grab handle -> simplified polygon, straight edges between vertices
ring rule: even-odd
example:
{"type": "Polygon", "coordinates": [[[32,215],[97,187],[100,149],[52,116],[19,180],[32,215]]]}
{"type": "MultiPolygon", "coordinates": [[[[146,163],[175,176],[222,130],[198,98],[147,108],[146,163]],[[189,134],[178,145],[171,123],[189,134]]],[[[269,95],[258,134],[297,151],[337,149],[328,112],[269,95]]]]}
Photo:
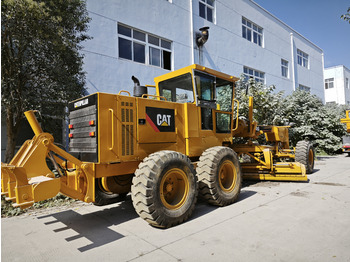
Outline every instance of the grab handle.
{"type": "Polygon", "coordinates": [[[114,146],[114,110],[110,108],[109,111],[111,114],[111,126],[112,126],[111,130],[112,128],[111,132],[112,130],[111,135],[112,137],[111,138],[112,144],[110,148],[109,146],[109,150],[113,150],[114,146]]]}
{"type": "Polygon", "coordinates": [[[130,92],[124,90],[120,90],[122,91],[119,91],[118,95],[121,95],[121,93],[127,93],[129,97],[130,96],[131,96],[130,92]]]}

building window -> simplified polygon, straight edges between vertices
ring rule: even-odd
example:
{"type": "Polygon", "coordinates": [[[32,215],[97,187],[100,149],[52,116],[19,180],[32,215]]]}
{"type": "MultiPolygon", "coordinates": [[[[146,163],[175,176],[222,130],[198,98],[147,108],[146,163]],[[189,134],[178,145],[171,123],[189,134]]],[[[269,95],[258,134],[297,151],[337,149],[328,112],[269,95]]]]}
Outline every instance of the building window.
{"type": "Polygon", "coordinates": [[[199,13],[200,17],[201,17],[211,22],[213,22],[214,12],[214,0],[199,0],[199,13]]]}
{"type": "Polygon", "coordinates": [[[348,90],[350,88],[349,85],[349,80],[350,79],[346,78],[345,85],[348,90]]]}
{"type": "Polygon", "coordinates": [[[288,78],[288,61],[281,59],[281,70],[282,76],[288,78]]]}
{"type": "Polygon", "coordinates": [[[325,89],[335,88],[334,87],[334,78],[327,78],[329,79],[325,79],[325,89]]]}
{"type": "Polygon", "coordinates": [[[125,59],[131,60],[136,62],[155,66],[163,68],[171,71],[171,49],[172,43],[169,41],[149,34],[133,28],[118,24],[118,33],[119,53],[119,57],[125,59]],[[149,57],[148,62],[146,57],[149,57]]]}
{"type": "Polygon", "coordinates": [[[242,18],[242,37],[248,40],[249,41],[254,43],[260,46],[262,46],[263,32],[263,28],[250,21],[243,17],[242,18]]]}
{"type": "Polygon", "coordinates": [[[306,68],[310,67],[309,66],[308,60],[309,56],[309,55],[302,51],[298,49],[297,50],[297,63],[302,66],[306,68]]]}
{"type": "Polygon", "coordinates": [[[302,85],[299,84],[298,90],[307,91],[305,92],[310,92],[311,88],[306,86],[302,85]]]}
{"type": "Polygon", "coordinates": [[[249,80],[247,79],[252,78],[257,82],[265,83],[265,73],[254,69],[250,68],[244,66],[243,69],[244,74],[245,78],[245,80],[249,80]]]}

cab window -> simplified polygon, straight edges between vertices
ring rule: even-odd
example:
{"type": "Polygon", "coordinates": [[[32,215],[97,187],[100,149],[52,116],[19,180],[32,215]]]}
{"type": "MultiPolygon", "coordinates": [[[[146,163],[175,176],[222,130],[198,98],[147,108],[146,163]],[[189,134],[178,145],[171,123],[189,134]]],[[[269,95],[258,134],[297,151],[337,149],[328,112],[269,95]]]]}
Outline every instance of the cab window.
{"type": "Polygon", "coordinates": [[[231,131],[231,123],[232,115],[228,113],[223,113],[217,112],[216,115],[216,132],[219,133],[230,133],[231,131]]]}
{"type": "Polygon", "coordinates": [[[222,79],[217,78],[216,81],[216,95],[217,99],[216,101],[219,106],[221,112],[222,111],[231,112],[232,110],[233,89],[233,83],[222,79]]]}
{"type": "Polygon", "coordinates": [[[197,105],[201,107],[201,124],[202,130],[213,130],[213,120],[212,109],[216,109],[215,96],[215,77],[210,75],[205,74],[197,71],[195,71],[195,83],[197,94],[197,105]]]}
{"type": "Polygon", "coordinates": [[[192,81],[192,77],[190,73],[189,73],[169,79],[168,79],[159,83],[159,88],[160,96],[163,96],[169,101],[181,103],[193,102],[194,100],[193,89],[192,81]]]}
{"type": "Polygon", "coordinates": [[[195,72],[196,89],[197,91],[198,100],[213,101],[214,101],[215,97],[214,89],[215,87],[215,77],[198,72],[195,72]]]}
{"type": "MultiPolygon", "coordinates": [[[[233,83],[222,79],[217,78],[216,85],[216,90],[217,104],[220,111],[231,112],[232,110],[233,87],[233,83]]],[[[227,113],[216,112],[216,132],[219,133],[230,133],[231,131],[231,123],[232,115],[227,113]]]]}

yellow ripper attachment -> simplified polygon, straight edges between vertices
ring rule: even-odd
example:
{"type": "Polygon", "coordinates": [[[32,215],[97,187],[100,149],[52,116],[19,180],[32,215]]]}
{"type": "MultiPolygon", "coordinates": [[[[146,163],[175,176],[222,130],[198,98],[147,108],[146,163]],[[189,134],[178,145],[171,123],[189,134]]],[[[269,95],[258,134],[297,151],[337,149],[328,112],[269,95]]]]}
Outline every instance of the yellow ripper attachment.
{"type": "Polygon", "coordinates": [[[51,134],[43,133],[39,124],[36,119],[33,111],[27,111],[25,114],[35,134],[34,138],[25,142],[9,164],[1,163],[1,194],[6,196],[6,200],[14,202],[13,206],[23,208],[30,207],[33,203],[51,198],[55,196],[60,192],[68,196],[87,202],[94,201],[94,178],[93,167],[88,163],[83,163],[58,147],[53,144],[54,140],[51,134]],[[75,171],[71,172],[60,167],[56,161],[64,161],[56,156],[54,156],[53,152],[75,165],[75,171]],[[55,175],[47,166],[46,159],[50,159],[58,173],[55,175]]]}
{"type": "MultiPolygon", "coordinates": [[[[269,146],[255,145],[236,145],[233,149],[237,152],[239,156],[244,154],[250,156],[250,161],[248,162],[241,163],[241,166],[243,175],[243,179],[260,180],[288,181],[308,181],[305,167],[303,164],[296,162],[274,162],[273,159],[274,153],[269,146]]],[[[292,154],[290,154],[290,158],[294,158],[292,154]]]]}
{"type": "Polygon", "coordinates": [[[36,135],[32,140],[27,140],[9,164],[1,163],[1,173],[2,171],[1,184],[2,194],[6,195],[6,200],[10,200],[17,203],[13,204],[16,207],[26,208],[30,206],[35,202],[54,197],[60,190],[60,178],[55,178],[55,176],[48,168],[46,164],[46,157],[48,153],[49,137],[51,135],[43,133],[37,137],[36,135]]]}

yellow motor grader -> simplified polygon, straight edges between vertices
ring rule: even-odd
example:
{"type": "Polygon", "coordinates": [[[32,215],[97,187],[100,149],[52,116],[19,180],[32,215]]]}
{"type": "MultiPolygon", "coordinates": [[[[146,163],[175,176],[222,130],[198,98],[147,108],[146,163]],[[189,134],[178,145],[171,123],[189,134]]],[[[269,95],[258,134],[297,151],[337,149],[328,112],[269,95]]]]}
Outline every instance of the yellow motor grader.
{"type": "Polygon", "coordinates": [[[238,115],[239,103],[234,97],[235,77],[195,64],[155,78],[156,95],[147,94],[147,86],[140,86],[139,81],[134,77],[134,97],[128,91],[121,91],[117,94],[96,93],[69,103],[69,153],[56,145],[51,134],[43,132],[33,110],[24,113],[35,134],[34,138],[25,142],[9,164],[2,163],[1,189],[7,200],[12,200],[15,207],[28,208],[35,202],[53,197],[60,192],[75,199],[100,205],[110,204],[131,192],[132,201],[137,213],[150,224],[157,227],[169,227],[180,223],[188,219],[194,208],[198,193],[211,204],[223,206],[233,203],[237,199],[241,189],[242,179],[308,181],[306,174],[313,171],[314,153],[311,143],[304,141],[299,142],[294,150],[289,147],[288,126],[260,126],[253,119],[253,99],[250,98],[248,119],[244,120],[238,115]],[[255,139],[264,134],[269,145],[256,144],[255,139]],[[243,144],[234,143],[237,137],[247,138],[248,142],[243,144]]]}
{"type": "MultiPolygon", "coordinates": [[[[343,142],[342,145],[342,149],[343,153],[348,153],[349,157],[350,155],[350,135],[346,135],[342,137],[343,142]]],[[[350,110],[346,110],[346,118],[340,119],[341,123],[346,123],[347,133],[350,133],[350,110]]]]}

